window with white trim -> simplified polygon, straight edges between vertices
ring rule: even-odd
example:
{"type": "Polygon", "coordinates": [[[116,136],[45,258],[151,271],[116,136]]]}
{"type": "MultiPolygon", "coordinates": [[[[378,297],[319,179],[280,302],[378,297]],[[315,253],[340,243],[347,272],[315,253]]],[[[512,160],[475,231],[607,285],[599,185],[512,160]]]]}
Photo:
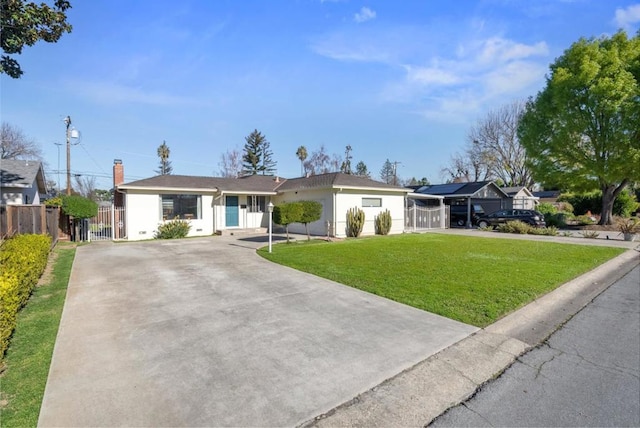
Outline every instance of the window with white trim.
{"type": "Polygon", "coordinates": [[[362,207],[382,207],[382,198],[367,198],[363,197],[362,200],[362,207]]]}
{"type": "Polygon", "coordinates": [[[160,200],[163,220],[184,219],[202,219],[201,199],[201,195],[183,194],[164,194],[160,196],[160,200]]]}
{"type": "Polygon", "coordinates": [[[255,213],[266,212],[266,197],[262,195],[247,195],[247,212],[251,212],[255,213]]]}

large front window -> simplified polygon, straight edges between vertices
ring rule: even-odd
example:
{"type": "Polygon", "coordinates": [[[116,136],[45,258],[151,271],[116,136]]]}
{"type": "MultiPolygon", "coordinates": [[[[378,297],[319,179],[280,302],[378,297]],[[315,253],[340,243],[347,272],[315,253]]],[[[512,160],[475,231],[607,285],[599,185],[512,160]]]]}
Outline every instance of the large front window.
{"type": "Polygon", "coordinates": [[[183,219],[200,219],[202,215],[201,204],[201,195],[177,194],[166,194],[161,196],[162,218],[164,220],[183,219]]]}
{"type": "Polygon", "coordinates": [[[257,195],[248,195],[247,198],[247,212],[265,212],[266,202],[266,197],[257,195]]]}

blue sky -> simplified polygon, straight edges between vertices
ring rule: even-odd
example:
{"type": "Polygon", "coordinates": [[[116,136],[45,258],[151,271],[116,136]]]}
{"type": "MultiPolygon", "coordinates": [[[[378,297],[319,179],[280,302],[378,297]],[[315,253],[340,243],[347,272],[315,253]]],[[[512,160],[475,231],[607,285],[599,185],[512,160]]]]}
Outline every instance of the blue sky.
{"type": "MultiPolygon", "coordinates": [[[[376,178],[386,158],[399,162],[398,175],[403,178],[426,177],[433,183],[441,182],[440,170],[463,145],[469,128],[490,111],[514,100],[534,95],[543,87],[549,64],[579,38],[609,35],[621,28],[634,35],[640,25],[640,2],[617,0],[363,1],[359,0],[187,1],[74,0],[68,15],[74,29],[55,44],[40,43],[24,50],[19,59],[25,73],[18,81],[1,75],[1,120],[18,127],[40,144],[48,164],[48,179],[57,180],[58,144],[65,141],[64,117],[69,115],[83,139],[72,150],[72,172],[96,176],[98,188],[110,188],[113,159],[123,159],[126,181],[150,177],[158,167],[157,148],[164,139],[170,148],[174,174],[217,176],[221,154],[244,145],[244,139],[254,128],[262,132],[271,144],[280,177],[300,176],[300,164],[294,153],[301,144],[311,152],[324,145],[328,152],[343,155],[345,146],[352,145],[353,165],[362,159],[376,178]]],[[[66,170],[64,145],[60,151],[60,170],[66,170]]]]}

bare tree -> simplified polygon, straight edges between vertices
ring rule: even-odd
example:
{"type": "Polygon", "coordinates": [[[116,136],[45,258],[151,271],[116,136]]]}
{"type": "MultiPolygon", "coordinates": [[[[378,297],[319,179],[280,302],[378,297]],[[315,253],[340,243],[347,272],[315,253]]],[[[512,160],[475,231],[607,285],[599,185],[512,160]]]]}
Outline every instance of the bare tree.
{"type": "Polygon", "coordinates": [[[455,153],[451,158],[450,163],[441,169],[441,176],[449,181],[460,182],[471,182],[493,180],[499,181],[508,186],[521,186],[532,187],[534,183],[531,170],[526,166],[527,159],[525,150],[520,144],[517,135],[517,128],[525,107],[524,101],[518,100],[490,112],[474,126],[468,132],[466,145],[462,152],[455,153]]]}
{"type": "Polygon", "coordinates": [[[493,178],[488,164],[488,160],[483,152],[479,149],[478,145],[469,142],[462,153],[458,152],[451,156],[450,163],[446,166],[442,168],[440,172],[443,179],[453,182],[472,182],[492,180],[493,178]]]}
{"type": "Polygon", "coordinates": [[[501,181],[508,186],[523,186],[532,187],[534,183],[532,172],[526,165],[527,157],[524,147],[520,144],[517,134],[519,122],[525,110],[525,101],[517,100],[496,110],[490,111],[484,119],[480,121],[469,131],[468,138],[471,143],[487,162],[487,166],[492,177],[501,181]]]}
{"type": "Polygon", "coordinates": [[[82,196],[89,199],[96,201],[98,200],[96,192],[96,176],[89,176],[75,175],[75,191],[82,196]]]}
{"type": "Polygon", "coordinates": [[[0,159],[42,160],[42,153],[40,147],[32,140],[25,135],[22,130],[7,123],[3,122],[1,126],[0,137],[0,159]]]}
{"type": "Polygon", "coordinates": [[[221,155],[221,160],[218,164],[220,168],[219,172],[222,177],[229,178],[236,178],[241,175],[243,166],[242,161],[242,155],[236,147],[235,149],[229,150],[221,155]]]}
{"type": "Polygon", "coordinates": [[[321,174],[330,172],[330,166],[331,158],[326,152],[325,146],[323,144],[319,150],[312,152],[310,157],[304,163],[305,171],[312,175],[321,174]]]}

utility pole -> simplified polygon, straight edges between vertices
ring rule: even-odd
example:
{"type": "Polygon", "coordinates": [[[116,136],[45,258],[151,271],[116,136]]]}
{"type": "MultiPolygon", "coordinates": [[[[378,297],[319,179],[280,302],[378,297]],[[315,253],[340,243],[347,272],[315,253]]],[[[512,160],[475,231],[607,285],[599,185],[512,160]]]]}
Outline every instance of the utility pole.
{"type": "Polygon", "coordinates": [[[61,147],[62,143],[54,143],[57,147],[58,156],[57,173],[57,191],[59,195],[61,189],[60,176],[60,145],[61,147]]]}
{"type": "Polygon", "coordinates": [[[397,166],[402,163],[398,161],[395,161],[392,163],[393,167],[393,178],[394,176],[393,184],[397,186],[398,185],[397,174],[397,166]]]}
{"type": "Polygon", "coordinates": [[[64,120],[66,127],[66,156],[67,160],[66,181],[66,194],[67,196],[71,195],[71,179],[70,160],[71,156],[70,155],[70,130],[71,120],[70,116],[66,116],[64,120]]]}

